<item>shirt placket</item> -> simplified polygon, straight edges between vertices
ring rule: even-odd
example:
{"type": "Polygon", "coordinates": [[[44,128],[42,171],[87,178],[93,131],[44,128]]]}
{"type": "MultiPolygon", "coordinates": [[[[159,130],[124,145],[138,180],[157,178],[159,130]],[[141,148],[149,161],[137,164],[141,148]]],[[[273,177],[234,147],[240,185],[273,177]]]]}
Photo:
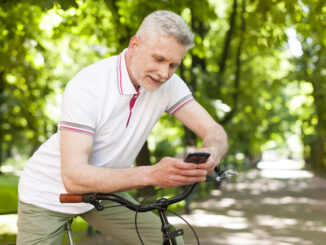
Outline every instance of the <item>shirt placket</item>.
{"type": "Polygon", "coordinates": [[[139,92],[136,94],[134,94],[130,101],[129,106],[129,116],[127,122],[126,127],[128,127],[129,123],[132,113],[134,106],[138,97],[139,97],[140,93],[139,92]]]}

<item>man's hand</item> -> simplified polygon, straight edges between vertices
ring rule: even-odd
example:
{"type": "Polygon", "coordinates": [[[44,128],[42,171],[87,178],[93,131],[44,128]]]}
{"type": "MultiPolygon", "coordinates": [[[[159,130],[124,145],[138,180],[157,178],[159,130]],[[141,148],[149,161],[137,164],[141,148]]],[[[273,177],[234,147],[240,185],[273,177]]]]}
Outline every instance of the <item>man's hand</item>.
{"type": "Polygon", "coordinates": [[[151,176],[153,184],[163,188],[168,188],[178,186],[182,186],[192,184],[196,182],[202,182],[206,180],[207,171],[206,168],[200,168],[197,166],[201,164],[198,164],[185,162],[181,159],[168,157],[164,158],[155,165],[152,168],[151,176]]]}
{"type": "MultiPolygon", "coordinates": [[[[216,166],[220,163],[215,161],[212,155],[207,159],[208,160],[204,163],[197,164],[197,168],[200,169],[205,170],[207,174],[205,175],[208,176],[214,171],[215,166],[216,166]]],[[[201,151],[208,152],[209,152],[209,151],[202,149],[201,150],[201,151]]]]}
{"type": "Polygon", "coordinates": [[[205,148],[199,148],[201,149],[197,149],[196,152],[206,152],[210,153],[210,156],[205,163],[198,164],[198,168],[201,169],[206,170],[207,172],[207,176],[209,176],[214,170],[215,166],[219,165],[220,163],[220,159],[216,151],[213,150],[215,149],[205,148]]]}
{"type": "Polygon", "coordinates": [[[202,139],[202,148],[195,151],[209,152],[211,155],[206,164],[200,165],[199,169],[205,169],[209,175],[213,171],[214,167],[218,165],[225,156],[227,152],[228,148],[228,142],[226,133],[221,125],[214,121],[213,119],[203,107],[195,101],[189,103],[184,106],[175,114],[176,118],[192,131],[198,136],[202,139]]]}

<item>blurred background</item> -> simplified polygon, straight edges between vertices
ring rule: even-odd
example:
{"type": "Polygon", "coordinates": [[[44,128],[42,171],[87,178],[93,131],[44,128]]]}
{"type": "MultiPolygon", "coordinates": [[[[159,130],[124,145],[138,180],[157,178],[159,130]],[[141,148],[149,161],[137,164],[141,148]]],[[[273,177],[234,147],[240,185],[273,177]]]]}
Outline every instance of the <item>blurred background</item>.
{"type": "MultiPolygon", "coordinates": [[[[181,15],[195,34],[195,47],[189,51],[177,72],[191,88],[194,96],[225,129],[229,137],[230,151],[222,165],[241,171],[260,168],[286,168],[286,163],[296,162],[295,168],[299,167],[308,171],[308,176],[326,176],[326,168],[326,6],[324,0],[159,0],[155,1],[141,0],[63,0],[51,1],[23,0],[0,0],[0,7],[0,181],[0,214],[16,213],[17,207],[17,185],[19,174],[28,158],[49,136],[56,132],[60,113],[61,96],[66,84],[79,70],[101,59],[118,54],[127,47],[130,38],[136,31],[144,17],[154,10],[167,9],[181,15]]],[[[183,156],[188,150],[201,145],[201,141],[170,116],[164,115],[154,129],[137,158],[136,165],[153,164],[165,156],[183,156]]],[[[15,216],[0,215],[0,235],[4,240],[12,236],[9,219],[15,220],[15,216]]],[[[136,195],[143,195],[141,190],[136,195]]]]}

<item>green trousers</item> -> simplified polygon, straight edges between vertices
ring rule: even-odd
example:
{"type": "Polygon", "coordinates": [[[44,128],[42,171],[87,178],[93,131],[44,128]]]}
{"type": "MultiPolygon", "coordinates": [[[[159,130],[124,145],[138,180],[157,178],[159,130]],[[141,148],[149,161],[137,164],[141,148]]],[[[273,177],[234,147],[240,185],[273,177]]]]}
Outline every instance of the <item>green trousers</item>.
{"type": "MultiPolygon", "coordinates": [[[[18,224],[17,245],[61,245],[65,222],[76,215],[55,212],[29,204],[19,202],[18,213],[18,224]]],[[[107,208],[102,211],[98,211],[94,209],[90,211],[80,215],[85,221],[104,234],[119,240],[124,244],[131,245],[141,244],[137,235],[134,222],[135,212],[130,210],[122,206],[121,207],[107,208]]],[[[145,213],[139,213],[137,218],[139,231],[142,239],[145,245],[158,245],[162,244],[161,222],[158,216],[150,211],[145,213]]],[[[135,203],[137,203],[128,193],[118,193],[122,196],[135,203]]],[[[104,201],[101,203],[105,206],[117,205],[111,201],[104,201]]],[[[177,237],[178,244],[183,244],[182,237],[177,237]]]]}

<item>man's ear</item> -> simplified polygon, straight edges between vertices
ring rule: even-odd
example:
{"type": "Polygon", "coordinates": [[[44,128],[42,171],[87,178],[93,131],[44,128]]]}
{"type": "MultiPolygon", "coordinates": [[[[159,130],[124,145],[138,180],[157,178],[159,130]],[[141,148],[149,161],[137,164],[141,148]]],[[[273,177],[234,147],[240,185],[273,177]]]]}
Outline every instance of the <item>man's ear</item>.
{"type": "Polygon", "coordinates": [[[136,48],[140,45],[140,41],[139,37],[135,36],[133,36],[130,40],[128,47],[128,49],[132,50],[136,48]]]}

